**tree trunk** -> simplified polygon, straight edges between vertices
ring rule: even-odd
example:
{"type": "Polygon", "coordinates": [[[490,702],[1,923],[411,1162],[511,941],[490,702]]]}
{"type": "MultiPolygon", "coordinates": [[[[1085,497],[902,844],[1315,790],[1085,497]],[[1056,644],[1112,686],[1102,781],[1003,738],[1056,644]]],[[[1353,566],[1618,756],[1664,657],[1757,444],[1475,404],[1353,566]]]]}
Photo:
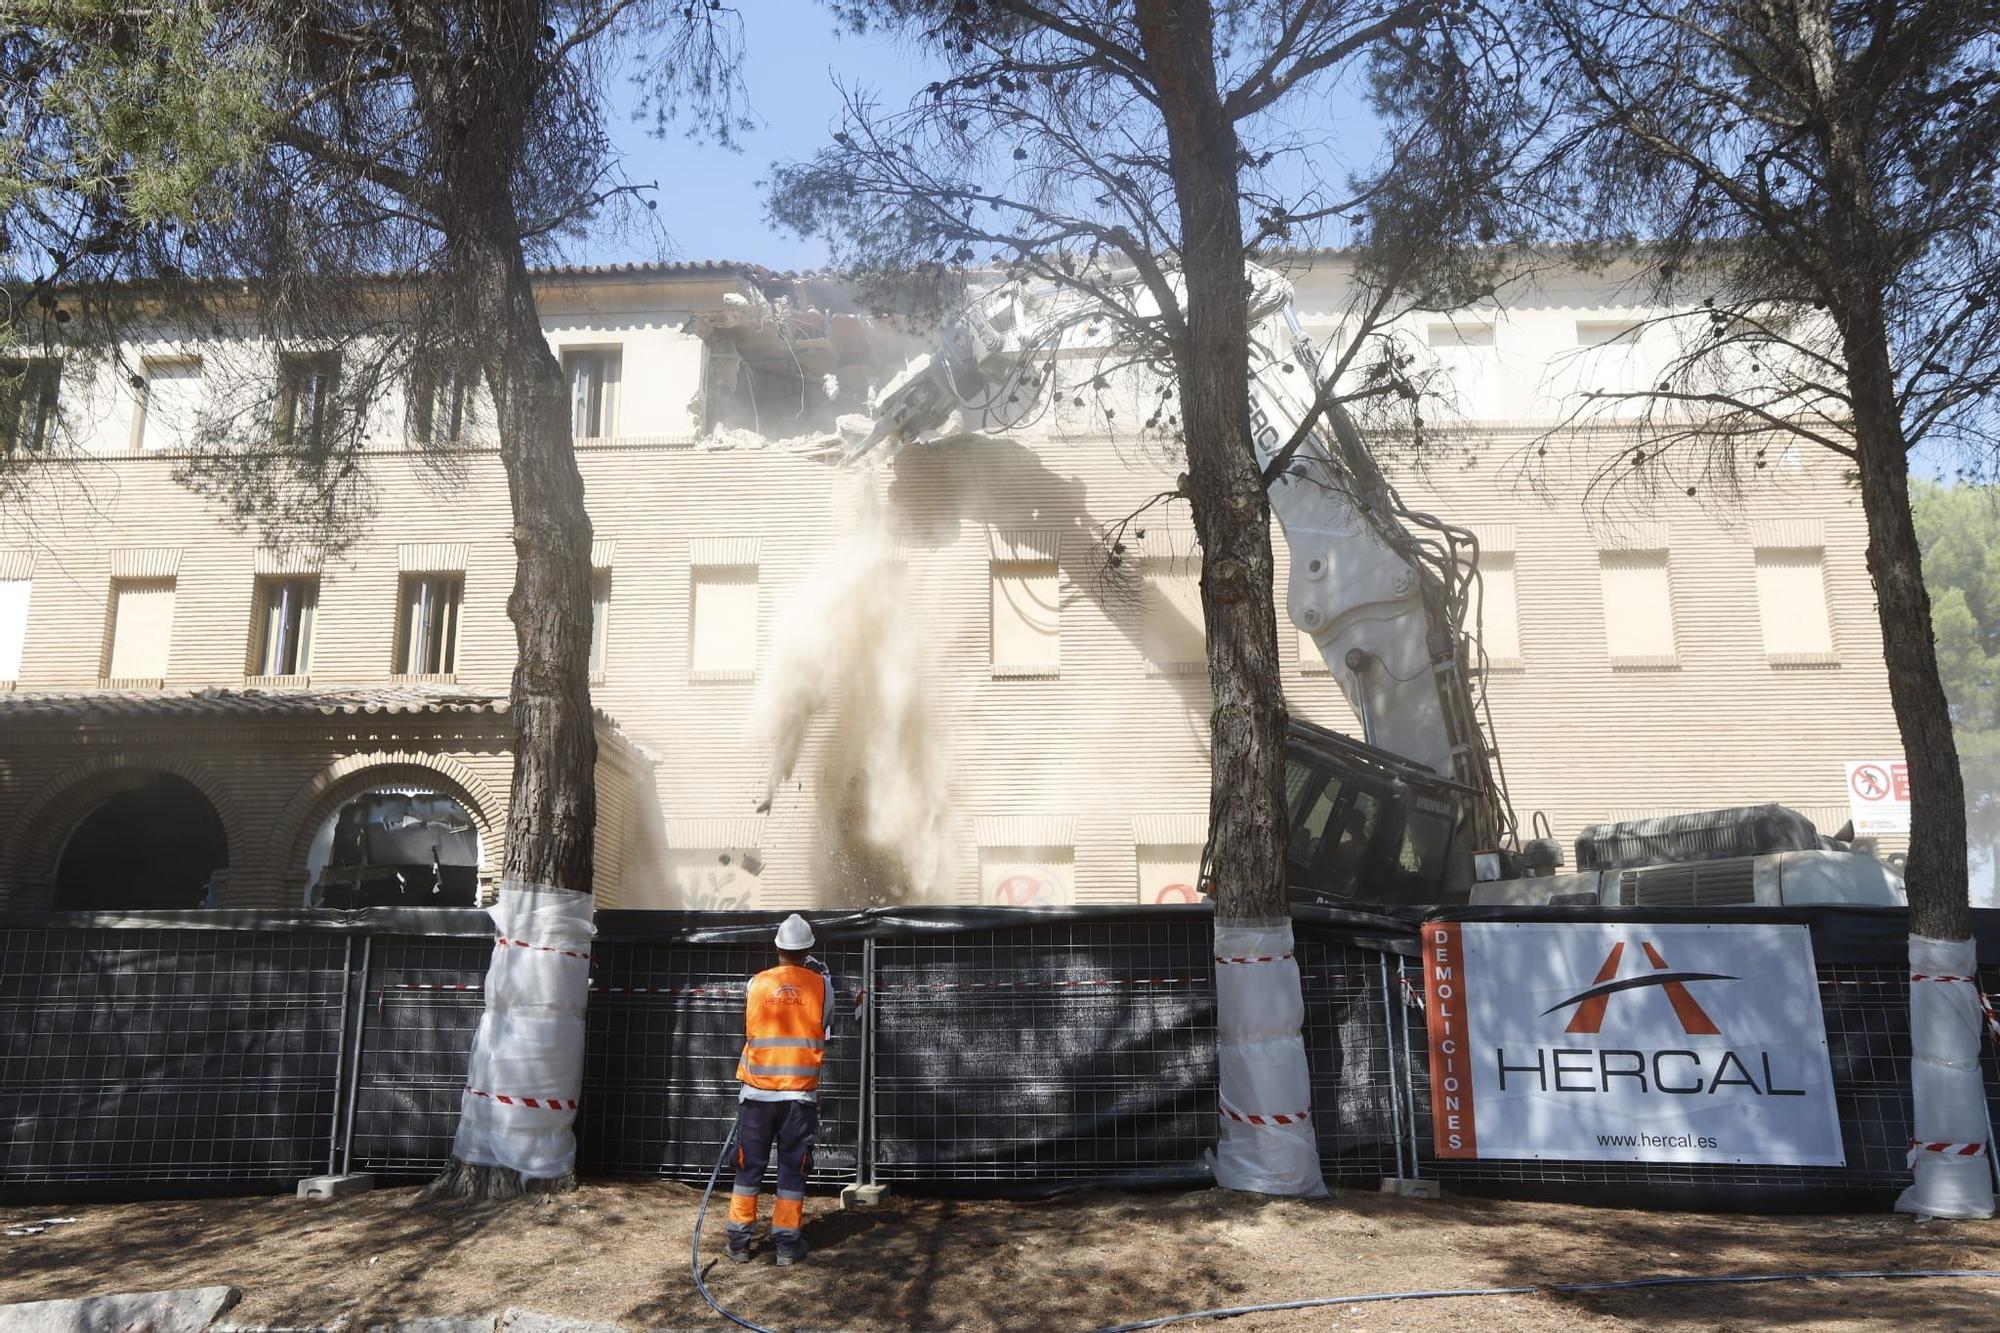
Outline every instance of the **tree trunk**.
{"type": "Polygon", "coordinates": [[[1948,704],[1938,668],[1929,597],[1922,576],[1922,553],[1910,506],[1907,453],[1895,399],[1893,372],[1880,308],[1846,322],[1845,344],[1852,392],[1861,499],[1869,533],[1867,560],[1875,591],[1891,700],[1909,769],[1912,800],[1910,850],[1905,872],[1912,933],[1942,940],[1964,940],[1971,936],[1964,790],[1948,704]]]}
{"type": "Polygon", "coordinates": [[[1185,329],[1175,348],[1183,406],[1192,512],[1202,551],[1201,582],[1212,698],[1210,848],[1219,921],[1270,921],[1287,917],[1283,759],[1287,716],[1281,689],[1268,502],[1249,431],[1248,322],[1235,131],[1223,111],[1213,59],[1213,17],[1209,4],[1142,0],[1137,9],[1143,47],[1161,99],[1181,227],[1181,261],[1186,284],[1185,329]]]}
{"type": "Polygon", "coordinates": [[[1304,1007],[1287,903],[1283,766],[1286,713],[1280,686],[1268,501],[1250,432],[1248,297],[1246,293],[1236,135],[1221,103],[1214,61],[1214,17],[1208,0],[1140,0],[1136,10],[1143,48],[1164,118],[1180,223],[1184,324],[1173,341],[1185,421],[1190,499],[1202,552],[1202,596],[1212,697],[1209,856],[1214,869],[1219,1135],[1214,1157],[1215,1180],[1221,1187],[1281,1195],[1325,1194],[1310,1112],[1310,1074],[1302,1037],[1304,1007]]]}
{"type": "MultiPolygon", "coordinates": [[[[566,381],[540,324],[513,194],[539,74],[536,47],[544,16],[535,2],[502,0],[482,7],[478,58],[453,62],[428,103],[435,134],[446,144],[441,185],[452,210],[444,225],[454,281],[461,285],[460,305],[478,336],[476,355],[494,399],[500,456],[509,487],[517,575],[507,605],[516,633],[517,656],[511,687],[514,757],[500,892],[583,896],[586,906],[593,887],[596,739],[588,686],[592,531],[574,452],[566,381]]],[[[487,1199],[574,1185],[574,1175],[526,1180],[511,1168],[458,1161],[426,1194],[487,1199]]],[[[498,958],[488,985],[488,1018],[500,1002],[491,979],[502,975],[498,958]]],[[[512,1089],[545,1097],[564,1095],[562,1089],[512,1089]]],[[[575,984],[588,990],[583,968],[574,968],[575,984]]],[[[572,996],[579,1015],[584,995],[572,996]]]]}

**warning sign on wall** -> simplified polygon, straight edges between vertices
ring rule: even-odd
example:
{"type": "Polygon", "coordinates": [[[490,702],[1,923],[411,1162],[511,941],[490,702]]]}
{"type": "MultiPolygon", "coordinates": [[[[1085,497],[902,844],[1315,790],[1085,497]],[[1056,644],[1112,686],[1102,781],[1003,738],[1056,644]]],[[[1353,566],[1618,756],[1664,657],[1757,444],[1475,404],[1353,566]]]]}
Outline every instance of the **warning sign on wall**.
{"type": "Polygon", "coordinates": [[[1856,835],[1907,834],[1910,830],[1910,792],[1907,764],[1899,760],[1865,760],[1846,762],[1846,786],[1851,817],[1856,835]]]}

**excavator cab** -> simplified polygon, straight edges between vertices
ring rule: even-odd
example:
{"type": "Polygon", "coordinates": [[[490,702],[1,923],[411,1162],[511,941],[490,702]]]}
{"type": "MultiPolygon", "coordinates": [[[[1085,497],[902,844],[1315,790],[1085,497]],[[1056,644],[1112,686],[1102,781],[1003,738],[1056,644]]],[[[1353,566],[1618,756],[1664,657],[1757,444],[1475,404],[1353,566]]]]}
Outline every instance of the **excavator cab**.
{"type": "Polygon", "coordinates": [[[1464,790],[1458,785],[1337,732],[1294,719],[1287,739],[1286,794],[1290,828],[1288,848],[1288,896],[1293,903],[1335,907],[1461,904],[1468,900],[1470,885],[1453,847],[1462,834],[1464,790]]]}

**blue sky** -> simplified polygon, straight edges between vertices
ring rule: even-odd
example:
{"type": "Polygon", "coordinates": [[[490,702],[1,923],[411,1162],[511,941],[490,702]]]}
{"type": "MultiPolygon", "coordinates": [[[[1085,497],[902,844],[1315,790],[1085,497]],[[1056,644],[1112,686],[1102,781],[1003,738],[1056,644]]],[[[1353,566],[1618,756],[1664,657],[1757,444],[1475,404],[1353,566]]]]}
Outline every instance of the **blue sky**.
{"type": "MultiPolygon", "coordinates": [[[[842,105],[834,80],[870,88],[896,106],[937,77],[920,51],[907,41],[839,32],[826,6],[818,0],[751,0],[740,4],[746,48],[744,78],[758,127],[742,135],[740,152],[678,136],[660,139],[621,118],[613,130],[632,180],[660,182],[658,217],[672,240],[667,257],[686,260],[731,259],[757,262],[777,269],[811,268],[826,261],[825,247],[816,241],[802,241],[765,225],[763,180],[775,160],[805,157],[828,141],[842,105]]],[[[604,238],[584,248],[581,258],[601,261],[655,258],[660,243],[651,237],[604,238]]]]}

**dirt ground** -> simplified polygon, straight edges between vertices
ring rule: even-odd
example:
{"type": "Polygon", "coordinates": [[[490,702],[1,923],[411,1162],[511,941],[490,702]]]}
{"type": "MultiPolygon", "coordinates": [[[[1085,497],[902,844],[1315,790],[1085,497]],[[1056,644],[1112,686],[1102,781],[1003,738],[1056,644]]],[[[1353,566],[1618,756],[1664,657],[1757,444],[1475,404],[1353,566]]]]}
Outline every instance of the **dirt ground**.
{"type": "MultiPolygon", "coordinates": [[[[1313,1297],[1425,1288],[1522,1285],[1659,1275],[1883,1268],[2000,1268],[2000,1222],[1919,1225],[1905,1217],[1736,1217],[1638,1212],[1478,1200],[1413,1201],[1350,1193],[1325,1201],[1270,1200],[1209,1190],[1159,1194],[1089,1193],[1040,1203],[894,1198],[879,1211],[840,1213],[832,1200],[809,1200],[806,1233],[815,1250],[807,1266],[775,1270],[766,1247],[751,1267],[719,1263],[721,1206],[711,1209],[703,1256],[712,1291],[747,1318],[778,1328],[1077,1329],[1189,1310],[1313,1297]]],[[[294,1326],[492,1312],[511,1306],[641,1328],[721,1325],[689,1280],[688,1245],[700,1191],[670,1182],[600,1182],[567,1196],[447,1209],[419,1204],[409,1188],[314,1203],[268,1198],[0,1210],[8,1225],[54,1215],[79,1219],[32,1236],[0,1238],[0,1303],[216,1283],[243,1288],[237,1324],[294,1326]]],[[[1243,1318],[1229,1328],[1732,1329],[2000,1328],[2000,1280],[1873,1280],[1663,1290],[1571,1297],[1547,1294],[1352,1305],[1243,1318]]]]}

